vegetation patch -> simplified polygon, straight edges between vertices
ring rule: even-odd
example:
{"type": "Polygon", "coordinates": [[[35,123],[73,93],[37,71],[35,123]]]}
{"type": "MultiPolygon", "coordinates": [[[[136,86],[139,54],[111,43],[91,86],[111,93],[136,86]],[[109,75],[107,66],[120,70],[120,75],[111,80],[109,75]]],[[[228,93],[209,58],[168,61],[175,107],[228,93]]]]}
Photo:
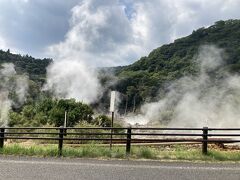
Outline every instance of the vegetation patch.
{"type": "MultiPolygon", "coordinates": [[[[102,146],[95,144],[90,144],[86,145],[81,145],[77,147],[72,147],[68,145],[65,145],[62,152],[62,157],[81,158],[102,158],[133,159],[142,159],[165,160],[204,161],[214,162],[223,161],[229,161],[240,162],[240,154],[239,150],[235,151],[229,151],[217,149],[211,150],[210,149],[207,155],[203,155],[200,148],[187,148],[183,146],[172,146],[171,148],[167,148],[143,147],[133,147],[130,154],[126,156],[126,151],[125,147],[115,146],[112,147],[112,151],[108,146],[102,146]]],[[[58,146],[56,145],[32,145],[26,146],[18,144],[7,144],[4,148],[0,148],[0,154],[5,155],[22,155],[27,156],[50,157],[59,157],[58,146]]]]}

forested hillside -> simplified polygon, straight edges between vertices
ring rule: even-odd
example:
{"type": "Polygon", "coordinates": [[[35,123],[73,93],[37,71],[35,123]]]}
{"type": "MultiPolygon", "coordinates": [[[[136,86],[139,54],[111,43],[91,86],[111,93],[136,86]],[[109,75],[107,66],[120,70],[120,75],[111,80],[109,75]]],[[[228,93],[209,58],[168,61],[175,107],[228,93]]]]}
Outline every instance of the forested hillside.
{"type": "MultiPolygon", "coordinates": [[[[115,89],[128,96],[128,110],[135,110],[134,106],[137,106],[144,102],[153,101],[158,98],[158,96],[164,95],[165,88],[170,82],[179,78],[185,75],[198,73],[198,69],[194,60],[201,45],[213,45],[219,48],[224,48],[224,57],[225,65],[219,68],[216,73],[220,73],[223,71],[228,71],[231,73],[240,73],[240,20],[228,20],[226,21],[219,21],[207,28],[203,28],[193,31],[191,35],[176,40],[172,43],[162,46],[152,51],[147,57],[143,57],[131,65],[116,69],[116,74],[120,79],[113,89],[115,89]]],[[[124,106],[123,102],[122,106],[124,106]]]]}
{"type": "Polygon", "coordinates": [[[52,59],[46,59],[48,58],[40,59],[36,59],[28,55],[24,55],[24,56],[16,54],[13,54],[9,51],[11,50],[6,51],[0,50],[0,64],[5,63],[13,63],[15,66],[16,71],[21,74],[24,73],[28,75],[31,80],[42,81],[44,81],[44,79],[46,75],[46,68],[52,61],[52,59]]]}
{"type": "Polygon", "coordinates": [[[52,59],[36,59],[28,55],[24,55],[24,56],[11,53],[10,50],[6,51],[0,50],[0,108],[0,127],[7,119],[7,126],[35,126],[39,127],[44,126],[62,126],[66,112],[68,121],[66,126],[77,126],[81,125],[86,126],[110,126],[110,120],[106,115],[93,116],[93,109],[89,105],[79,102],[74,99],[57,99],[51,96],[51,93],[44,91],[43,93],[42,88],[46,80],[46,72],[48,65],[52,64],[52,59]],[[27,91],[25,95],[27,96],[25,101],[17,105],[16,101],[20,98],[18,96],[26,90],[27,91]],[[23,81],[19,83],[26,83],[25,85],[21,84],[22,87],[18,87],[18,82],[16,81],[22,80],[21,76],[28,81],[23,81]],[[10,65],[12,63],[14,67],[10,65]]]}
{"type": "Polygon", "coordinates": [[[48,65],[52,62],[52,59],[46,59],[48,58],[40,59],[36,59],[28,55],[24,55],[24,56],[18,54],[14,54],[9,51],[11,50],[6,51],[0,50],[0,64],[6,63],[10,63],[14,64],[15,68],[17,74],[22,74],[26,75],[29,79],[29,84],[28,82],[29,88],[28,101],[34,101],[39,96],[40,92],[40,90],[45,81],[46,75],[46,69],[48,65]]]}
{"type": "MultiPolygon", "coordinates": [[[[105,110],[108,111],[109,101],[107,97],[109,89],[116,90],[122,94],[122,100],[119,106],[122,110],[122,112],[129,111],[134,111],[143,103],[157,100],[164,96],[170,83],[186,75],[193,75],[197,74],[199,70],[195,60],[199,49],[203,45],[213,45],[218,48],[223,49],[224,53],[224,65],[219,67],[214,74],[218,74],[221,78],[221,73],[226,72],[233,73],[240,73],[240,20],[229,20],[225,21],[219,21],[209,27],[200,29],[193,31],[191,35],[176,40],[172,43],[162,46],[154,50],[147,56],[142,58],[129,66],[101,69],[99,72],[100,81],[106,90],[103,94],[102,99],[91,107],[105,107],[105,110]],[[115,77],[110,73],[114,72],[115,77]]],[[[35,118],[36,122],[47,123],[46,119],[41,119],[39,114],[38,111],[43,114],[61,114],[63,117],[64,110],[59,111],[44,110],[38,108],[38,104],[50,101],[52,99],[46,99],[38,103],[41,92],[42,93],[41,89],[46,79],[46,68],[53,61],[50,59],[36,59],[30,56],[26,55],[25,56],[13,54],[8,50],[7,52],[0,50],[0,64],[7,63],[14,63],[17,74],[26,74],[29,78],[29,91],[27,99],[25,103],[26,107],[21,107],[18,109],[14,109],[15,112],[20,114],[12,114],[13,124],[16,124],[17,119],[35,118]]],[[[48,94],[44,94],[44,98],[49,98],[48,94]]],[[[51,103],[57,106],[58,101],[51,103]]],[[[76,106],[83,106],[80,104],[76,104],[76,106]]],[[[72,103],[73,100],[66,103],[72,103]]]]}

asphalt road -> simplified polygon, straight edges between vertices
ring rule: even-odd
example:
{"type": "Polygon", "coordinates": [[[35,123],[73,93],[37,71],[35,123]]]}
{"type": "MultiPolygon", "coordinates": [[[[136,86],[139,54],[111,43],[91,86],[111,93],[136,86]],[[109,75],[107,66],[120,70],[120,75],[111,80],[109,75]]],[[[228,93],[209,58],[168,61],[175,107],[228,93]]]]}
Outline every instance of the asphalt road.
{"type": "Polygon", "coordinates": [[[197,179],[206,180],[210,180],[214,179],[219,180],[240,180],[240,164],[231,164],[223,163],[219,164],[207,163],[185,163],[167,162],[145,161],[110,160],[97,160],[75,159],[41,158],[19,157],[6,157],[0,156],[0,178],[5,180],[12,179],[36,180],[40,179],[43,180],[47,179],[66,180],[76,179],[81,180],[108,180],[112,179],[121,180],[119,179],[134,180],[192,180],[197,179]]]}

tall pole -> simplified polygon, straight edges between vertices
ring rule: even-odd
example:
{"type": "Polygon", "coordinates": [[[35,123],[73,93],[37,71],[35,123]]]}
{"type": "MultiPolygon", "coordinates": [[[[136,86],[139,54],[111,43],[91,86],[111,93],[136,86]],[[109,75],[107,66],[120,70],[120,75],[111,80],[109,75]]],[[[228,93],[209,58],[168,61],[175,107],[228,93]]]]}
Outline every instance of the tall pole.
{"type": "Polygon", "coordinates": [[[68,135],[67,134],[67,128],[66,130],[67,126],[67,111],[65,111],[64,124],[63,129],[64,127],[64,136],[68,135]]]}
{"type": "Polygon", "coordinates": [[[65,129],[67,126],[67,111],[65,111],[64,126],[65,129]]]}

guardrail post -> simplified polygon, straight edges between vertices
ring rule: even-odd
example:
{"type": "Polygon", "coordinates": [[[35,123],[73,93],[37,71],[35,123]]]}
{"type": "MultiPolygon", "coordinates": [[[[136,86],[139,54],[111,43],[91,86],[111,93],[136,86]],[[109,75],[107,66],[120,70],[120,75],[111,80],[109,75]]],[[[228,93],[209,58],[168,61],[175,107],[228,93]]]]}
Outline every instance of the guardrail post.
{"type": "Polygon", "coordinates": [[[203,133],[202,138],[203,138],[202,147],[202,154],[206,155],[207,154],[207,150],[208,142],[207,143],[208,137],[208,127],[203,127],[203,131],[202,129],[203,133]]]}
{"type": "Polygon", "coordinates": [[[112,112],[111,126],[111,133],[110,140],[111,138],[110,143],[110,150],[112,150],[112,146],[113,132],[113,128],[114,124],[113,126],[114,116],[114,112],[112,112]]]}
{"type": "Polygon", "coordinates": [[[64,127],[62,126],[60,126],[59,133],[59,139],[58,152],[59,156],[62,156],[63,140],[64,132],[64,127]]]}
{"type": "Polygon", "coordinates": [[[131,132],[132,130],[130,126],[127,130],[127,135],[126,148],[126,154],[129,155],[130,154],[131,146],[131,132]]]}
{"type": "Polygon", "coordinates": [[[5,131],[5,128],[3,127],[1,127],[0,132],[1,132],[0,135],[0,148],[3,148],[4,144],[4,137],[5,133],[4,135],[5,131]]]}
{"type": "Polygon", "coordinates": [[[64,128],[64,130],[63,133],[64,131],[64,136],[67,136],[67,129],[64,128]]]}

